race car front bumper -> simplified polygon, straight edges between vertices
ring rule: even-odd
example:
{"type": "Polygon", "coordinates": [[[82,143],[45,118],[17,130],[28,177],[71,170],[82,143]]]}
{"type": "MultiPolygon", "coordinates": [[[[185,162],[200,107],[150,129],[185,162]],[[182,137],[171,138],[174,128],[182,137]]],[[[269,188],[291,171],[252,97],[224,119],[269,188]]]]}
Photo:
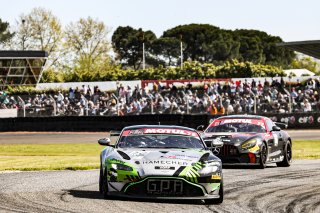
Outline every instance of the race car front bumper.
{"type": "MultiPolygon", "coordinates": [[[[121,191],[112,191],[108,193],[109,195],[116,196],[136,198],[147,199],[218,199],[219,197],[220,182],[210,183],[193,183],[183,178],[177,177],[156,177],[150,176],[136,182],[132,182],[125,185],[124,186],[121,191]],[[215,190],[208,192],[207,188],[211,188],[210,187],[215,190]]],[[[112,186],[112,182],[108,183],[112,186]]]]}

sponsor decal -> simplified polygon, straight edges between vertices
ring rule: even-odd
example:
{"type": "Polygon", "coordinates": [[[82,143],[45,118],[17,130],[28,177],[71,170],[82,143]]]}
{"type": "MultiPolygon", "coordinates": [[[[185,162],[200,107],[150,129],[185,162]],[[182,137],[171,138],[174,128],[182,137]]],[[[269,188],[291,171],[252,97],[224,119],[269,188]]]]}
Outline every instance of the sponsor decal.
{"type": "Polygon", "coordinates": [[[194,160],[192,159],[198,159],[198,157],[193,156],[179,155],[169,156],[163,155],[165,156],[161,156],[160,158],[165,159],[172,159],[177,160],[190,161],[190,162],[194,160]]]}
{"type": "Polygon", "coordinates": [[[198,134],[195,132],[190,131],[186,130],[178,129],[166,129],[155,128],[151,129],[144,129],[144,134],[174,134],[184,135],[198,137],[198,134]]]}
{"type": "Polygon", "coordinates": [[[220,123],[252,123],[252,119],[225,119],[220,123]]]}
{"type": "Polygon", "coordinates": [[[176,156],[164,156],[165,158],[172,159],[176,159],[178,157],[176,156]]]}
{"type": "Polygon", "coordinates": [[[150,134],[168,134],[183,135],[195,137],[198,137],[198,134],[195,132],[187,130],[180,129],[166,128],[146,128],[146,129],[128,130],[125,131],[121,134],[124,136],[133,135],[150,134]]]}
{"type": "Polygon", "coordinates": [[[158,170],[175,170],[175,167],[167,166],[155,166],[155,169],[158,170]]]}
{"type": "Polygon", "coordinates": [[[197,159],[198,157],[197,156],[185,155],[179,154],[174,155],[177,157],[189,158],[193,158],[197,159]]]}
{"type": "Polygon", "coordinates": [[[150,179],[152,180],[148,180],[147,185],[147,194],[156,195],[163,195],[161,196],[168,195],[182,195],[183,193],[183,182],[180,180],[154,180],[150,179]]]}
{"type": "Polygon", "coordinates": [[[129,135],[136,135],[143,134],[143,131],[140,129],[136,129],[138,130],[131,130],[129,131],[129,135]]]}
{"type": "Polygon", "coordinates": [[[310,117],[306,116],[304,117],[299,117],[298,122],[301,124],[307,123],[312,124],[314,123],[314,119],[313,116],[308,116],[310,117]]]}
{"type": "Polygon", "coordinates": [[[155,164],[170,165],[181,165],[185,166],[189,164],[186,162],[175,161],[163,160],[151,160],[149,161],[142,161],[142,164],[155,164]]]}
{"type": "Polygon", "coordinates": [[[220,152],[220,147],[214,147],[210,150],[212,150],[213,154],[218,155],[220,152]]]}
{"type": "Polygon", "coordinates": [[[265,128],[264,122],[262,120],[256,119],[220,119],[222,120],[217,120],[213,122],[210,126],[218,126],[224,124],[231,124],[235,123],[240,124],[238,123],[248,124],[252,124],[260,126],[264,128],[265,128]]]}
{"type": "Polygon", "coordinates": [[[277,122],[277,117],[275,116],[269,118],[274,122],[277,122]]]}
{"type": "Polygon", "coordinates": [[[132,158],[139,159],[143,158],[147,153],[148,155],[148,152],[135,152],[131,154],[132,158]]]}
{"type": "Polygon", "coordinates": [[[295,117],[293,116],[289,117],[284,117],[280,119],[281,122],[285,123],[289,124],[287,123],[294,124],[295,122],[295,117]]]}
{"type": "Polygon", "coordinates": [[[212,174],[211,179],[216,180],[221,180],[221,176],[217,175],[213,175],[212,174]]]}

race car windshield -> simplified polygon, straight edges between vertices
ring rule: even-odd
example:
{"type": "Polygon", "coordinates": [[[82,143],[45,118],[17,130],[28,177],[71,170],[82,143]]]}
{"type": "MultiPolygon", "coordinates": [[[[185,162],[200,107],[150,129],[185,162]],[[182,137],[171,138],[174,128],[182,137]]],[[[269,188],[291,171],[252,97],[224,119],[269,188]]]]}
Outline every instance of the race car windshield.
{"type": "Polygon", "coordinates": [[[155,133],[147,134],[141,133],[143,134],[133,134],[129,133],[129,134],[124,132],[121,137],[117,145],[120,148],[169,148],[190,149],[188,148],[197,149],[204,149],[204,146],[201,140],[197,134],[193,135],[173,134],[159,134],[155,133]]]}
{"type": "Polygon", "coordinates": [[[207,132],[248,132],[261,133],[265,133],[266,131],[266,129],[261,125],[254,124],[250,123],[218,123],[214,125],[209,127],[206,131],[207,132]]]}

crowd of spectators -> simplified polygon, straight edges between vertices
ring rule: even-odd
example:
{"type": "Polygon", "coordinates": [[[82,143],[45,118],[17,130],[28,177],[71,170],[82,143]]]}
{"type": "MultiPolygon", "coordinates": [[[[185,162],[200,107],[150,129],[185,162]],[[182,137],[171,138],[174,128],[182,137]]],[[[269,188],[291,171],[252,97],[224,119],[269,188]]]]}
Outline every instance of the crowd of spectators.
{"type": "Polygon", "coordinates": [[[320,111],[320,101],[319,97],[320,87],[320,78],[310,79],[305,82],[286,83],[282,78],[278,81],[277,79],[270,78],[263,81],[255,81],[253,78],[242,81],[219,82],[219,81],[207,83],[200,87],[195,87],[190,83],[181,88],[173,84],[166,87],[158,83],[154,83],[152,87],[146,87],[142,88],[138,85],[132,88],[118,83],[117,90],[112,92],[102,91],[96,86],[92,88],[86,84],[79,88],[72,88],[64,92],[60,91],[52,94],[20,95],[21,96],[9,95],[4,91],[0,91],[0,109],[7,109],[18,108],[20,113],[25,107],[27,116],[81,116],[85,115],[92,116],[109,116],[120,115],[118,116],[156,113],[161,114],[201,114],[206,113],[214,115],[217,114],[232,114],[255,113],[259,114],[268,113],[311,112],[316,112],[320,111]]]}

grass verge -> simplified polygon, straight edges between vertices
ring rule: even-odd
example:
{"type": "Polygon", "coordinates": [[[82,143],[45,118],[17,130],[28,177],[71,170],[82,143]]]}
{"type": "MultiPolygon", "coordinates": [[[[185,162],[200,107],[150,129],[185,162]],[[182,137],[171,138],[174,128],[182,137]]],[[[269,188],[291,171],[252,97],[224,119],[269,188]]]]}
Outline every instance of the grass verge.
{"type": "MultiPolygon", "coordinates": [[[[0,145],[0,171],[9,170],[19,170],[23,171],[40,170],[80,170],[95,169],[99,168],[99,156],[100,152],[104,147],[97,144],[85,144],[80,144],[4,144],[0,145]]],[[[316,140],[298,140],[293,142],[293,159],[320,159],[320,141],[316,140]]]]}

